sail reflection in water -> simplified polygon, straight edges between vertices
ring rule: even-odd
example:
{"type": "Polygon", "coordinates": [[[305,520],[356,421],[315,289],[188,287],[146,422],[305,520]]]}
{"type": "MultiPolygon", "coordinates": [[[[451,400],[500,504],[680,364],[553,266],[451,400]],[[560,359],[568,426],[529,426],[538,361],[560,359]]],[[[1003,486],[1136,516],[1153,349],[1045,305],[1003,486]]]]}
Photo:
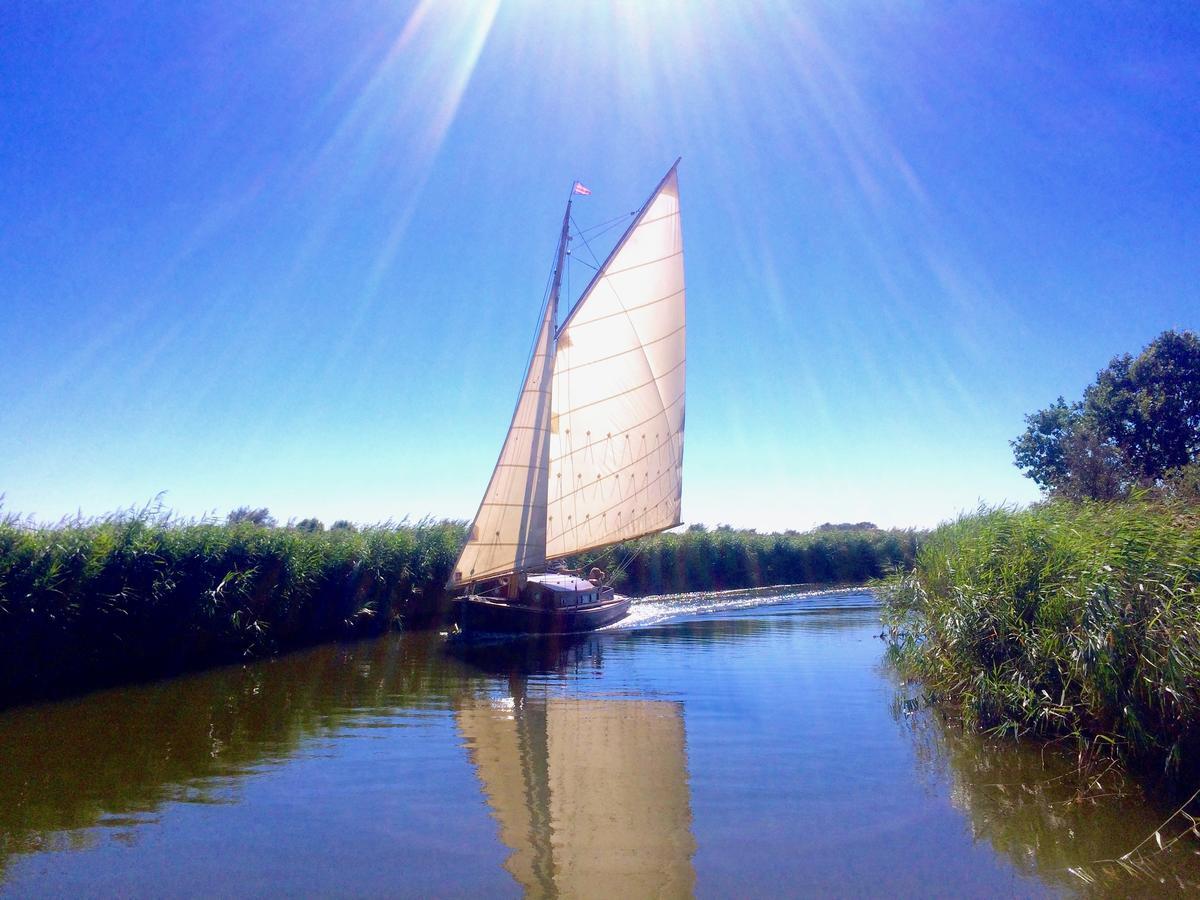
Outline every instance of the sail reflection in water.
{"type": "Polygon", "coordinates": [[[691,896],[696,882],[691,860],[697,846],[692,833],[686,769],[685,737],[681,704],[669,701],[556,698],[536,699],[523,697],[468,704],[457,711],[457,722],[500,831],[501,841],[513,851],[504,865],[529,896],[691,896]]]}

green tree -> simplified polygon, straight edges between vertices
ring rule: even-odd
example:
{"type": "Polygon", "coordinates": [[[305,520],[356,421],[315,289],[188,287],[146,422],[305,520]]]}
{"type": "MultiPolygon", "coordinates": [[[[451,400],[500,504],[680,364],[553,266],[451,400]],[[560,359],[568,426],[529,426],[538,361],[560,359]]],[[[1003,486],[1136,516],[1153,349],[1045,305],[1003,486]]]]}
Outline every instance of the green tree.
{"type": "Polygon", "coordinates": [[[1050,407],[1025,416],[1027,427],[1024,433],[1012,442],[1016,465],[1042,488],[1048,491],[1068,480],[1069,469],[1064,444],[1067,438],[1073,434],[1082,417],[1082,404],[1068,404],[1061,395],[1050,407]]]}
{"type": "Polygon", "coordinates": [[[313,517],[298,520],[295,525],[296,530],[309,533],[322,532],[326,529],[324,525],[319,519],[313,517]]]}
{"type": "Polygon", "coordinates": [[[1063,477],[1054,487],[1055,494],[1072,499],[1114,500],[1125,496],[1135,480],[1130,474],[1128,467],[1117,448],[1100,436],[1088,420],[1084,419],[1062,440],[1063,477]]]}
{"type": "Polygon", "coordinates": [[[1099,373],[1096,382],[1084,391],[1085,413],[1094,419],[1098,432],[1113,441],[1139,478],[1157,482],[1168,470],[1187,465],[1200,455],[1200,337],[1191,332],[1167,331],[1158,337],[1136,358],[1126,355],[1113,359],[1107,368],[1099,373]]]}
{"type": "Polygon", "coordinates": [[[1133,484],[1159,485],[1176,469],[1200,458],[1200,339],[1194,333],[1166,331],[1134,358],[1127,354],[1113,359],[1085,391],[1082,401],[1069,404],[1060,396],[1055,403],[1026,417],[1026,430],[1011,443],[1016,465],[1048,493],[1077,498],[1111,499],[1124,495],[1133,484]]]}

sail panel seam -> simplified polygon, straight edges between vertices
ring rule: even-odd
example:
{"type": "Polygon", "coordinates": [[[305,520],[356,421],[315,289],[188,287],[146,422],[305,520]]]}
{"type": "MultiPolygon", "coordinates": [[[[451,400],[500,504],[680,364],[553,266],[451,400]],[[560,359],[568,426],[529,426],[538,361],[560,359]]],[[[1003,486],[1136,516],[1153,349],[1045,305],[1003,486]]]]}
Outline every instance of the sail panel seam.
{"type": "Polygon", "coordinates": [[[612,360],[648,347],[666,340],[685,330],[687,324],[682,324],[672,331],[653,340],[642,342],[639,346],[626,349],[610,355],[559,370],[558,375],[564,375],[577,370],[612,360]]]}
{"type": "MultiPolygon", "coordinates": [[[[656,385],[659,380],[672,374],[686,363],[682,360],[676,365],[647,381],[616,394],[606,396],[593,401],[573,407],[565,413],[560,413],[560,420],[563,415],[572,416],[581,410],[628,395],[651,385],[656,385]]],[[[665,408],[660,395],[659,399],[660,409],[656,415],[665,408]]]]}
{"type": "MultiPolygon", "coordinates": [[[[607,537],[595,543],[576,547],[565,551],[557,551],[552,554],[548,552],[546,557],[547,561],[564,557],[590,549],[637,538],[673,527],[674,524],[660,527],[656,527],[641,531],[636,531],[638,527],[645,528],[645,520],[649,518],[649,510],[647,512],[633,517],[632,533],[615,535],[610,531],[607,537]],[[643,521],[641,525],[637,524],[639,520],[643,521]]],[[[548,546],[553,543],[564,543],[568,532],[564,532],[555,538],[548,538],[548,546]]],[[[662,504],[661,502],[653,507],[656,511],[662,504]]],[[[578,530],[574,526],[571,531],[578,530]]]]}
{"type": "MultiPolygon", "coordinates": [[[[651,485],[655,485],[664,478],[672,473],[676,466],[671,466],[653,477],[653,479],[648,481],[642,486],[635,488],[634,492],[635,496],[643,491],[648,491],[651,485]]],[[[624,497],[621,502],[614,504],[596,512],[596,516],[606,516],[615,509],[629,502],[629,497],[624,497]]],[[[576,523],[559,533],[564,534],[580,528],[580,524],[576,523]]],[[[575,493],[584,489],[582,487],[578,487],[570,493],[575,493]]],[[[653,505],[660,506],[666,498],[653,505]]],[[[571,494],[563,494],[563,497],[569,497],[571,494]]],[[[559,500],[553,500],[553,503],[557,503],[559,500]]],[[[547,536],[547,541],[551,539],[547,536]]],[[[587,518],[586,522],[591,520],[587,518]]],[[[547,528],[548,531],[548,523],[547,528]]]]}
{"type": "Polygon", "coordinates": [[[642,227],[674,217],[679,215],[679,211],[677,208],[675,211],[658,216],[652,219],[644,219],[638,223],[636,230],[640,230],[642,227]]]}
{"type": "MultiPolygon", "coordinates": [[[[570,550],[547,555],[547,562],[563,559],[583,552],[612,544],[612,540],[575,548],[570,550]]],[[[670,524],[652,529],[643,533],[620,538],[616,543],[620,543],[663,532],[682,524],[680,520],[670,524]]]]}
{"type": "MultiPolygon", "coordinates": [[[[634,468],[639,463],[647,460],[666,445],[666,441],[647,453],[637,457],[634,461],[626,463],[621,467],[609,473],[600,475],[600,481],[613,478],[614,474],[618,476],[626,469],[634,468]]],[[[572,487],[571,490],[553,499],[549,503],[558,503],[574,494],[584,490],[584,488],[595,485],[596,478],[586,484],[579,487],[572,487]]],[[[667,441],[676,436],[676,432],[667,432],[667,441]]],[[[668,468],[674,468],[673,462],[668,468]]],[[[638,486],[637,491],[643,490],[638,486]]]]}
{"type": "Polygon", "coordinates": [[[625,273],[640,268],[669,260],[682,255],[682,249],[666,256],[631,265],[623,269],[611,270],[604,273],[603,278],[607,279],[613,276],[625,273]]]}
{"type": "MultiPolygon", "coordinates": [[[[681,392],[672,402],[646,419],[634,424],[630,425],[627,429],[623,429],[624,432],[635,430],[653,421],[657,418],[663,415],[685,397],[685,393],[681,392]]],[[[561,463],[561,461],[585,450],[594,445],[588,444],[582,447],[571,449],[566,453],[556,457],[552,457],[550,461],[552,468],[555,463],[561,463]]]]}
{"type": "MultiPolygon", "coordinates": [[[[572,329],[589,325],[614,317],[625,315],[631,312],[643,309],[684,294],[684,287],[679,290],[647,302],[633,306],[623,308],[615,312],[605,314],[581,321],[573,322],[571,326],[572,329]]],[[[617,292],[613,288],[614,296],[617,292]]]]}

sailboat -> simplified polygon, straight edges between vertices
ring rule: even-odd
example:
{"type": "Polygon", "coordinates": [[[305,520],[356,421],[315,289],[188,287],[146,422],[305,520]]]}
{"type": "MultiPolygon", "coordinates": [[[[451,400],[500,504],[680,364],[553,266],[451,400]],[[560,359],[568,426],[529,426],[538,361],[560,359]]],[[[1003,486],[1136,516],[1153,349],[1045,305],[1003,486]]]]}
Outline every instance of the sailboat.
{"type": "Polygon", "coordinates": [[[571,205],[581,186],[576,182],[566,204],[550,286],[540,316],[531,358],[499,457],[447,587],[463,593],[457,601],[458,625],[466,633],[557,633],[587,631],[618,621],[628,614],[629,598],[617,595],[598,569],[588,573],[550,570],[553,562],[679,525],[681,508],[685,378],[685,292],[677,159],[640,209],[559,324],[559,301],[571,238],[571,205]]]}

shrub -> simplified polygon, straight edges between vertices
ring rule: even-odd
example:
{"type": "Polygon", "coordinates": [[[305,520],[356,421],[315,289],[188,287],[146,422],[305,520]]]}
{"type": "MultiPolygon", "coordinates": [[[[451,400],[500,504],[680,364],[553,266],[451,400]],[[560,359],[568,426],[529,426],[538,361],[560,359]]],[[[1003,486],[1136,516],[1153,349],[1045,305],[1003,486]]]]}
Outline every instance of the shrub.
{"type": "Polygon", "coordinates": [[[985,509],[936,530],[923,542],[911,572],[894,575],[881,586],[885,620],[895,659],[905,673],[921,679],[934,697],[959,711],[967,725],[1018,735],[1073,738],[1084,758],[1112,757],[1175,774],[1200,770],[1200,519],[1194,506],[1136,497],[1124,503],[1054,501],[1025,510],[985,509]]]}

